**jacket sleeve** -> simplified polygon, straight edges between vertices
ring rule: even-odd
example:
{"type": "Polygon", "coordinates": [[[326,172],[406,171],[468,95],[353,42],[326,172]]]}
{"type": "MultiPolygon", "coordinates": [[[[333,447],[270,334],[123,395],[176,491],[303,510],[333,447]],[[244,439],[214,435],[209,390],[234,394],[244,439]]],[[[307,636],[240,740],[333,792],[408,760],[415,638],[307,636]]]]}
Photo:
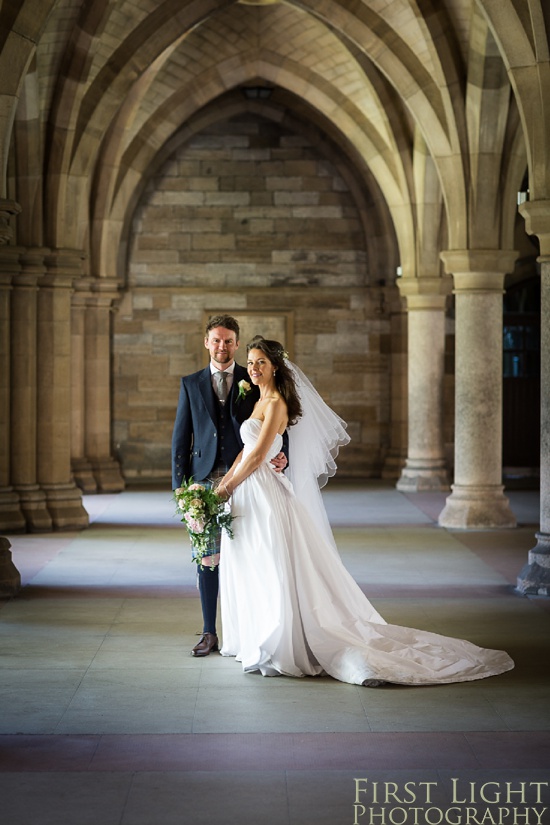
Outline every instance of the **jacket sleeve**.
{"type": "Polygon", "coordinates": [[[282,446],[281,450],[287,458],[287,467],[289,466],[290,462],[289,448],[289,444],[288,429],[285,429],[282,438],[282,446]]]}
{"type": "Polygon", "coordinates": [[[188,478],[190,473],[190,457],[193,438],[193,432],[191,408],[189,397],[184,379],[181,378],[180,392],[172,438],[172,486],[174,490],[182,485],[182,480],[188,478]]]}

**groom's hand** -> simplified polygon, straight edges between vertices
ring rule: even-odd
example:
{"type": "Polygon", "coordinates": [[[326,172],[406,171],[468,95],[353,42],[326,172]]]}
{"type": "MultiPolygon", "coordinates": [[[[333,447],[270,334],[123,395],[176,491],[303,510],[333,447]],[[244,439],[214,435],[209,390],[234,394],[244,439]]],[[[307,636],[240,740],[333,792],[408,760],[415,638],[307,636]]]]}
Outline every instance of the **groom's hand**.
{"type": "Polygon", "coordinates": [[[288,463],[287,458],[283,452],[281,452],[271,460],[271,464],[275,467],[276,472],[282,472],[286,467],[288,463]]]}

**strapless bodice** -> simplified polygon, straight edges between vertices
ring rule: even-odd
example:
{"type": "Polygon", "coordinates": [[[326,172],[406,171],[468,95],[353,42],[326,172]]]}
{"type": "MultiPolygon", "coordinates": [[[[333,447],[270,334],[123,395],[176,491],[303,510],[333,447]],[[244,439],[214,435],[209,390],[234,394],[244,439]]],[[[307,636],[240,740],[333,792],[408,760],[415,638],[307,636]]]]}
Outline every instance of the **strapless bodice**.
{"type": "MultiPolygon", "coordinates": [[[[255,418],[249,418],[242,423],[240,430],[241,438],[243,442],[245,455],[253,448],[259,437],[262,426],[262,420],[255,418]]],[[[266,461],[270,461],[273,458],[280,452],[282,445],[282,435],[276,433],[276,435],[266,457],[266,461]]]]}

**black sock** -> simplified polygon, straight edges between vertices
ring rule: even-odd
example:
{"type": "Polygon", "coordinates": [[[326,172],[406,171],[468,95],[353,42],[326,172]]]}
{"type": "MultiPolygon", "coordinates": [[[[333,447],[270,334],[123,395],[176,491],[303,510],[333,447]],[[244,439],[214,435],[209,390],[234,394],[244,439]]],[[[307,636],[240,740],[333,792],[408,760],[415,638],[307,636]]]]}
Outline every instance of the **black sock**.
{"type": "Polygon", "coordinates": [[[209,633],[216,634],[216,625],[217,605],[219,585],[219,569],[217,565],[214,569],[206,568],[202,568],[198,564],[198,580],[200,597],[203,616],[203,633],[209,633]]]}

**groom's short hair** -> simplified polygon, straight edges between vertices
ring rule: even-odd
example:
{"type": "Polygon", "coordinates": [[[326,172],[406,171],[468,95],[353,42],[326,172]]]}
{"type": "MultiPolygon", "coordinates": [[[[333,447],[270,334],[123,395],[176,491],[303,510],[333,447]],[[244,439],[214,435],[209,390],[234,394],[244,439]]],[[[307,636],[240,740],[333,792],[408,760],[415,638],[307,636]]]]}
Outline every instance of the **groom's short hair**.
{"type": "Polygon", "coordinates": [[[219,327],[223,327],[232,331],[235,333],[237,342],[239,340],[240,330],[237,320],[232,316],[225,314],[221,314],[219,315],[211,316],[207,322],[205,332],[205,337],[208,337],[210,330],[219,327]]]}

